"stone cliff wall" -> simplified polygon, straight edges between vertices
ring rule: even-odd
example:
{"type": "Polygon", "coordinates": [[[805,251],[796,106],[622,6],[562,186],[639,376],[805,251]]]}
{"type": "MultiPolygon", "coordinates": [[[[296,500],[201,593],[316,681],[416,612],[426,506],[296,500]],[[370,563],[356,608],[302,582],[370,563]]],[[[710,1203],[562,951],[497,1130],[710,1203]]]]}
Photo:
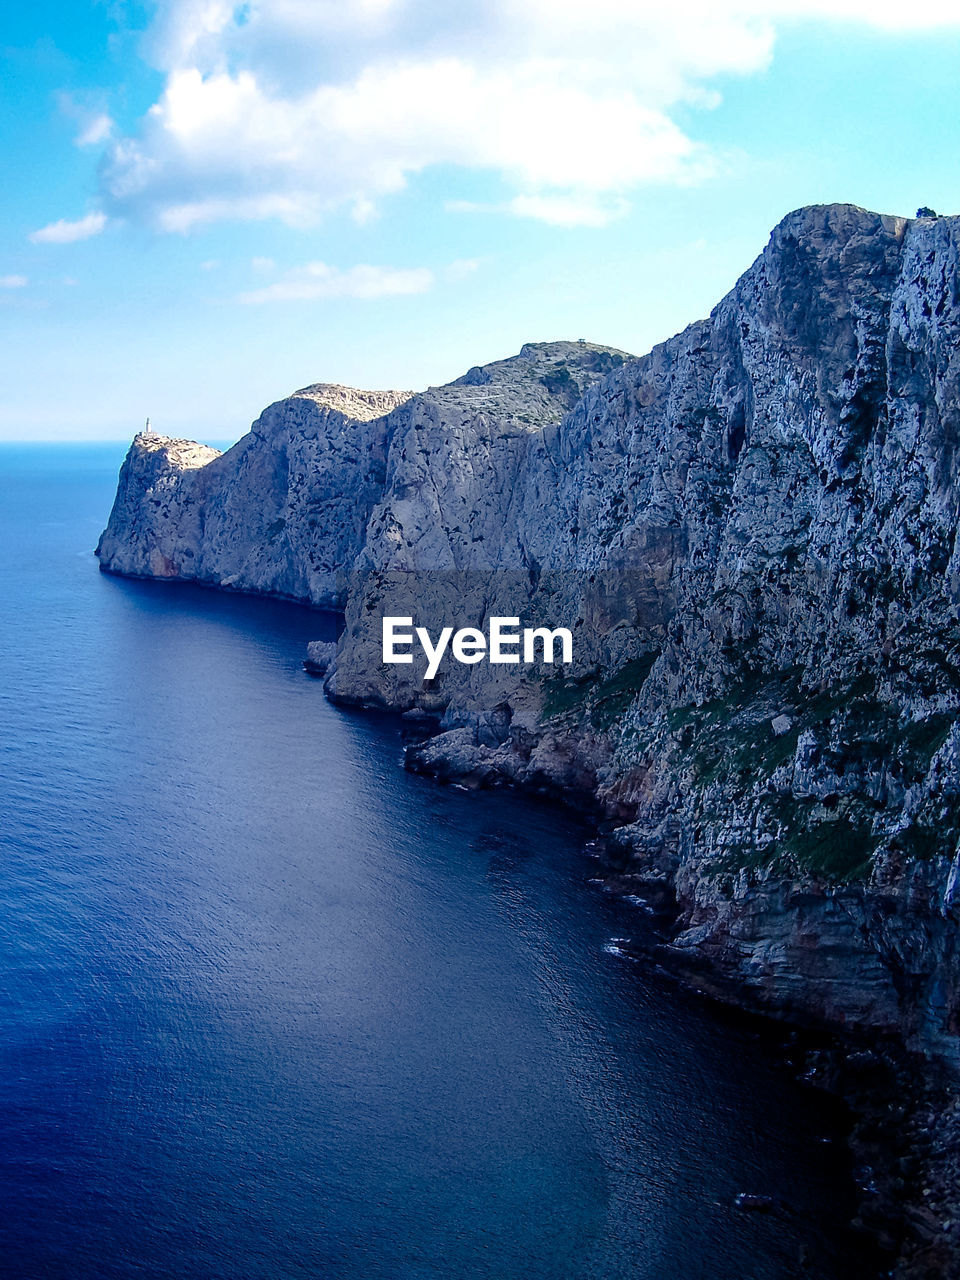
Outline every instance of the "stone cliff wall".
{"type": "Polygon", "coordinates": [[[637,361],[586,343],[543,344],[417,396],[362,402],[316,387],[271,407],[236,448],[219,457],[184,443],[138,437],[125,464],[116,505],[99,548],[102,567],[118,572],[196,579],[344,607],[345,628],[327,686],[336,699],[433,712],[443,731],[409,752],[411,766],[481,784],[503,780],[593,798],[613,824],[611,858],[639,885],[677,897],[676,955],[697,958],[774,1008],[897,1033],[956,1069],[960,1004],[956,962],[960,669],[957,446],[960,439],[960,219],[892,219],[844,205],[799,210],[778,225],[765,251],[710,316],[637,361]],[[380,618],[411,613],[422,626],[479,625],[492,613],[573,628],[575,665],[565,671],[446,664],[427,688],[420,669],[380,664],[380,618]]]}
{"type": "Polygon", "coordinates": [[[304,389],[267,408],[239,443],[222,455],[203,446],[151,434],[136,437],[121,472],[116,503],[97,550],[103,569],[132,576],[193,580],[234,589],[295,598],[330,607],[343,606],[348,572],[362,545],[367,518],[382,491],[387,441],[383,417],[412,393],[356,391],[342,386],[318,384],[304,389]]]}

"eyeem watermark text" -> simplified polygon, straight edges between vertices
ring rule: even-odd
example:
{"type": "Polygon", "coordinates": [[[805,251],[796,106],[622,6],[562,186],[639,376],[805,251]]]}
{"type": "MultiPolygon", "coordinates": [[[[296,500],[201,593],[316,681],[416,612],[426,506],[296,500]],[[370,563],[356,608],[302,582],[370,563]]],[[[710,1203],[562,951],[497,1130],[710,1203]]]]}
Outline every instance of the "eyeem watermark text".
{"type": "Polygon", "coordinates": [[[562,664],[571,664],[573,655],[572,632],[566,628],[526,628],[521,631],[519,617],[490,617],[487,621],[488,633],[468,626],[457,630],[450,626],[442,628],[435,643],[426,627],[413,627],[413,617],[383,617],[382,650],[384,664],[410,664],[414,662],[414,649],[417,643],[428,660],[424,680],[434,679],[448,649],[458,663],[473,664],[486,660],[493,664],[514,664],[555,663],[558,645],[562,664]]]}

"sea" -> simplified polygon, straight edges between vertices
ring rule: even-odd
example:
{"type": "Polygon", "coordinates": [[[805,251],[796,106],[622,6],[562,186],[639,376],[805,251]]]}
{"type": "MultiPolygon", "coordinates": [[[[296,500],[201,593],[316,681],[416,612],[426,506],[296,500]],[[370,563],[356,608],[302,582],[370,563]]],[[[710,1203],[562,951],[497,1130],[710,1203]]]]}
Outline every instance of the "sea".
{"type": "Polygon", "coordinates": [[[786,1030],[724,1010],[684,988],[645,954],[653,929],[642,905],[604,891],[585,823],[561,808],[504,791],[469,793],[406,773],[396,719],[334,708],[301,666],[307,641],[336,635],[337,618],[316,610],[186,585],[125,580],[100,574],[92,550],[110,511],[123,445],[2,446],[0,456],[0,1277],[30,1280],[773,1280],[796,1276],[850,1280],[865,1265],[862,1245],[846,1228],[856,1209],[841,1106],[802,1080],[786,1030]],[[735,1208],[738,1193],[772,1197],[768,1213],[735,1208]]]}

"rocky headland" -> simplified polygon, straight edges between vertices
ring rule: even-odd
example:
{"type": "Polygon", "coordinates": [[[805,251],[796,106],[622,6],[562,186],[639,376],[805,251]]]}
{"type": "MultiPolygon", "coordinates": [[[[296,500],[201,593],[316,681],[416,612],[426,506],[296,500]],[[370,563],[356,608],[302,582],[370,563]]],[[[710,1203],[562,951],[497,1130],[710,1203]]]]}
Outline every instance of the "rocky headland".
{"type": "Polygon", "coordinates": [[[952,1108],[960,1078],[960,547],[960,218],[896,218],[835,204],[797,210],[779,224],[762,254],[709,316],[640,358],[585,342],[542,343],[417,395],[313,385],[266,409],[245,437],[224,455],[186,441],[138,435],[123,466],[116,503],[97,552],[104,570],[290,597],[344,612],[344,628],[334,654],[322,645],[309,658],[335,701],[396,709],[427,729],[406,749],[409,767],[476,786],[513,783],[589,806],[601,822],[608,865],[621,883],[667,907],[663,956],[706,990],[796,1021],[840,1031],[861,1058],[829,1069],[860,1106],[866,1222],[887,1240],[902,1276],[960,1275],[960,1123],[952,1108]],[[383,666],[380,628],[383,615],[411,615],[425,627],[480,625],[493,614],[572,629],[577,640],[570,668],[445,664],[429,683],[418,666],[383,666]],[[874,1069],[884,1088],[861,1085],[874,1069]]]}

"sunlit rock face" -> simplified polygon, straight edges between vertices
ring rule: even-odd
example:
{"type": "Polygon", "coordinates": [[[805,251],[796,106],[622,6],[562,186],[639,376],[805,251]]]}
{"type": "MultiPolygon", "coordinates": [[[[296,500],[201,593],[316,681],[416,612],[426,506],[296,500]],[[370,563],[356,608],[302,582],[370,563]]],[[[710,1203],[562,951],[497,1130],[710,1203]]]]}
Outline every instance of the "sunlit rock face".
{"type": "Polygon", "coordinates": [[[194,579],[342,607],[346,626],[325,682],[333,698],[434,714],[443,732],[409,752],[410,766],[484,786],[503,780],[593,801],[619,825],[609,848],[626,873],[677,896],[677,955],[701,958],[770,1007],[897,1032],[955,1065],[960,1008],[956,957],[960,755],[960,563],[957,552],[960,343],[957,254],[960,219],[892,219],[845,205],[801,209],[782,220],[762,254],[710,316],[639,359],[587,343],[544,343],[415,396],[314,386],[269,408],[239,444],[223,455],[180,441],[138,436],[124,465],[116,504],[98,554],[111,572],[194,579]],[[445,664],[427,685],[422,666],[385,666],[380,659],[383,615],[413,616],[424,627],[479,626],[492,614],[572,629],[575,659],[568,668],[445,664]]]}
{"type": "Polygon", "coordinates": [[[347,571],[361,547],[366,520],[382,490],[386,451],[384,415],[411,394],[396,392],[361,392],[338,385],[312,385],[267,408],[239,443],[222,455],[201,445],[150,434],[137,435],[121,472],[117,500],[97,551],[104,569],[133,576],[190,579],[235,589],[292,597],[334,607],[343,604],[347,571]]]}

